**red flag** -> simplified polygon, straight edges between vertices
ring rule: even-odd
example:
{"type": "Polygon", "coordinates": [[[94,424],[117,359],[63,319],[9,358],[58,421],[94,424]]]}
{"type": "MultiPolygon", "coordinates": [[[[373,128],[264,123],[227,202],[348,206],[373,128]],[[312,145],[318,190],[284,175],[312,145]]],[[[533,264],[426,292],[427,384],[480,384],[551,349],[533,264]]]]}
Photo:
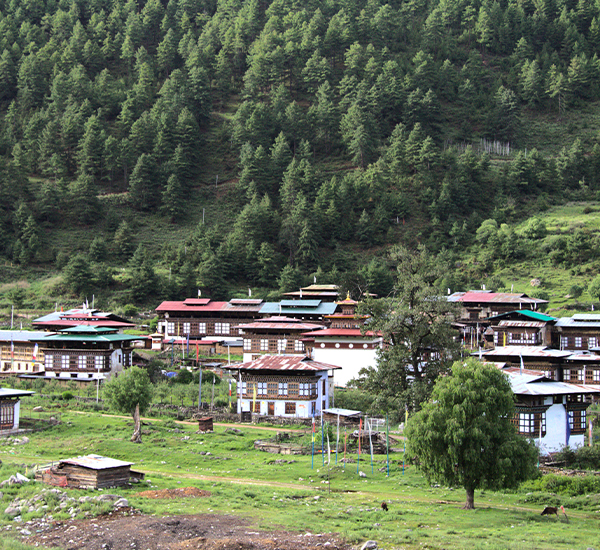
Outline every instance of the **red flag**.
{"type": "Polygon", "coordinates": [[[230,378],[229,383],[229,397],[233,396],[232,395],[232,381],[230,378]]]}

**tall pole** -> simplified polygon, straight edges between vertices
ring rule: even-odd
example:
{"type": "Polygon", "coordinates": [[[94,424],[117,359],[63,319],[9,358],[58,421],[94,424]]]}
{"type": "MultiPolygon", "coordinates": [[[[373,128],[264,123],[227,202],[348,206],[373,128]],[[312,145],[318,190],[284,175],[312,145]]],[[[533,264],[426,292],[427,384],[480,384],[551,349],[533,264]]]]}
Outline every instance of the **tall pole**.
{"type": "Polygon", "coordinates": [[[387,465],[387,477],[389,477],[389,429],[388,416],[386,413],[386,445],[387,465]]]}
{"type": "Polygon", "coordinates": [[[200,411],[201,407],[201,393],[202,375],[202,370],[200,367],[199,372],[199,394],[198,407],[198,411],[200,411]]]}

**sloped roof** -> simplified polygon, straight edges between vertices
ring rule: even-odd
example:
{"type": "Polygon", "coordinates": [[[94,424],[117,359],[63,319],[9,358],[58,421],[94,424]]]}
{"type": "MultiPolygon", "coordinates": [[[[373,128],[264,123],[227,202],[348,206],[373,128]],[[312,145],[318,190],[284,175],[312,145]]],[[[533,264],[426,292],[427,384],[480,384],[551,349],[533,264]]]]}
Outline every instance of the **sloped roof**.
{"type": "Polygon", "coordinates": [[[67,326],[73,326],[83,324],[90,324],[106,326],[111,326],[118,328],[132,327],[136,325],[130,322],[126,319],[110,312],[103,312],[96,309],[86,308],[75,308],[65,311],[56,311],[35,319],[31,322],[34,325],[67,326]]]}
{"type": "Polygon", "coordinates": [[[133,465],[135,463],[127,462],[94,454],[83,456],[81,456],[70,459],[61,460],[60,462],[64,464],[74,465],[95,470],[101,470],[133,465]]]}
{"type": "Polygon", "coordinates": [[[246,330],[250,329],[259,330],[277,330],[308,331],[320,329],[324,326],[323,325],[303,322],[302,320],[283,316],[275,316],[262,319],[258,319],[250,323],[238,325],[234,328],[238,328],[246,330]]]}
{"type": "Polygon", "coordinates": [[[337,304],[333,302],[323,302],[319,300],[285,300],[281,302],[266,302],[260,310],[260,314],[266,314],[311,315],[329,315],[335,312],[337,304]],[[284,303],[294,303],[297,305],[291,306],[284,305],[284,303]],[[316,306],[311,304],[317,303],[318,302],[316,306]]]}
{"type": "Polygon", "coordinates": [[[500,304],[511,303],[546,304],[549,301],[541,299],[532,298],[523,293],[497,293],[485,291],[470,291],[468,292],[457,292],[447,297],[448,301],[466,303],[496,303],[500,304]]]}
{"type": "Polygon", "coordinates": [[[553,395],[580,394],[600,394],[600,390],[581,385],[554,381],[551,380],[541,373],[523,368],[522,372],[519,368],[511,367],[509,368],[503,368],[502,371],[508,374],[513,392],[518,395],[546,396],[553,395]]]}
{"type": "Polygon", "coordinates": [[[340,369],[341,367],[315,361],[305,356],[265,355],[253,361],[229,366],[231,370],[265,370],[288,371],[298,371],[319,372],[334,369],[340,369]]]}
{"type": "Polygon", "coordinates": [[[509,312],[504,313],[494,316],[490,317],[489,320],[500,319],[512,315],[517,314],[521,316],[527,317],[535,320],[544,322],[557,321],[558,319],[549,315],[539,312],[525,309],[527,310],[516,310],[509,312]]]}
{"type": "Polygon", "coordinates": [[[373,331],[368,331],[364,334],[361,333],[361,329],[357,328],[327,328],[308,333],[305,335],[311,337],[348,337],[361,338],[377,336],[373,331]]]}
{"type": "Polygon", "coordinates": [[[216,311],[220,311],[228,307],[228,302],[214,302],[209,299],[188,299],[184,301],[164,301],[154,310],[158,312],[168,312],[172,311],[177,312],[193,312],[216,311]]]}
{"type": "Polygon", "coordinates": [[[584,328],[600,328],[600,314],[576,314],[571,317],[562,317],[557,320],[556,326],[559,327],[584,328]]]}
{"type": "Polygon", "coordinates": [[[485,357],[513,357],[518,358],[521,356],[525,357],[544,358],[565,358],[571,355],[573,351],[552,349],[545,346],[498,346],[494,349],[482,352],[485,357]]]}
{"type": "Polygon", "coordinates": [[[0,342],[10,342],[11,340],[15,343],[22,342],[28,342],[36,340],[40,338],[48,335],[48,332],[38,331],[12,330],[0,330],[0,342]]]}
{"type": "Polygon", "coordinates": [[[21,397],[35,394],[35,391],[21,390],[7,388],[0,388],[0,399],[5,398],[17,397],[21,397]]]}

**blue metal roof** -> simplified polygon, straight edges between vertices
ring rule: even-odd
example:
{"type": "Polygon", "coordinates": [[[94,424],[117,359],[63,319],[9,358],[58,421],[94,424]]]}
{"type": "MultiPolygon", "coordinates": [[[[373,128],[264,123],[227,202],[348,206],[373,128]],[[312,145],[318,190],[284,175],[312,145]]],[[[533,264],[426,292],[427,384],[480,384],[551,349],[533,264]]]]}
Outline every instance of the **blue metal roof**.
{"type": "MultiPolygon", "coordinates": [[[[259,313],[264,314],[311,315],[330,315],[334,313],[337,307],[337,304],[333,302],[319,302],[317,306],[311,307],[304,304],[303,307],[288,307],[278,302],[268,302],[262,307],[259,313]]],[[[315,302],[313,301],[304,301],[307,302],[315,302]]]]}

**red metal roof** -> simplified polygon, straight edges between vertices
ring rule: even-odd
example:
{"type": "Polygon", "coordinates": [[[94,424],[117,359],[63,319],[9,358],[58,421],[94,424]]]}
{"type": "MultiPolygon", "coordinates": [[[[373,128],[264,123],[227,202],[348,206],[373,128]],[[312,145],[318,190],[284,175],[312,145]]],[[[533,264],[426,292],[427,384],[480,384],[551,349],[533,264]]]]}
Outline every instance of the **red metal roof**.
{"type": "MultiPolygon", "coordinates": [[[[213,302],[207,299],[205,300],[201,300],[203,303],[194,304],[190,302],[174,301],[164,301],[154,310],[161,312],[197,312],[220,311],[227,308],[229,302],[213,302]]],[[[200,300],[193,300],[193,302],[200,302],[200,300]]]]}
{"type": "Polygon", "coordinates": [[[375,336],[375,333],[373,331],[369,331],[364,334],[361,333],[361,329],[343,328],[330,328],[326,329],[319,330],[305,334],[306,336],[315,337],[323,336],[334,337],[356,337],[375,336]]]}
{"type": "Polygon", "coordinates": [[[456,300],[460,302],[477,303],[485,302],[483,303],[547,303],[547,300],[543,300],[529,297],[522,293],[502,293],[480,292],[467,292],[456,300]]]}
{"type": "Polygon", "coordinates": [[[250,362],[234,365],[227,367],[236,370],[266,370],[297,371],[308,371],[317,372],[334,369],[340,369],[341,367],[315,361],[303,356],[287,356],[265,355],[260,358],[250,362]]]}

